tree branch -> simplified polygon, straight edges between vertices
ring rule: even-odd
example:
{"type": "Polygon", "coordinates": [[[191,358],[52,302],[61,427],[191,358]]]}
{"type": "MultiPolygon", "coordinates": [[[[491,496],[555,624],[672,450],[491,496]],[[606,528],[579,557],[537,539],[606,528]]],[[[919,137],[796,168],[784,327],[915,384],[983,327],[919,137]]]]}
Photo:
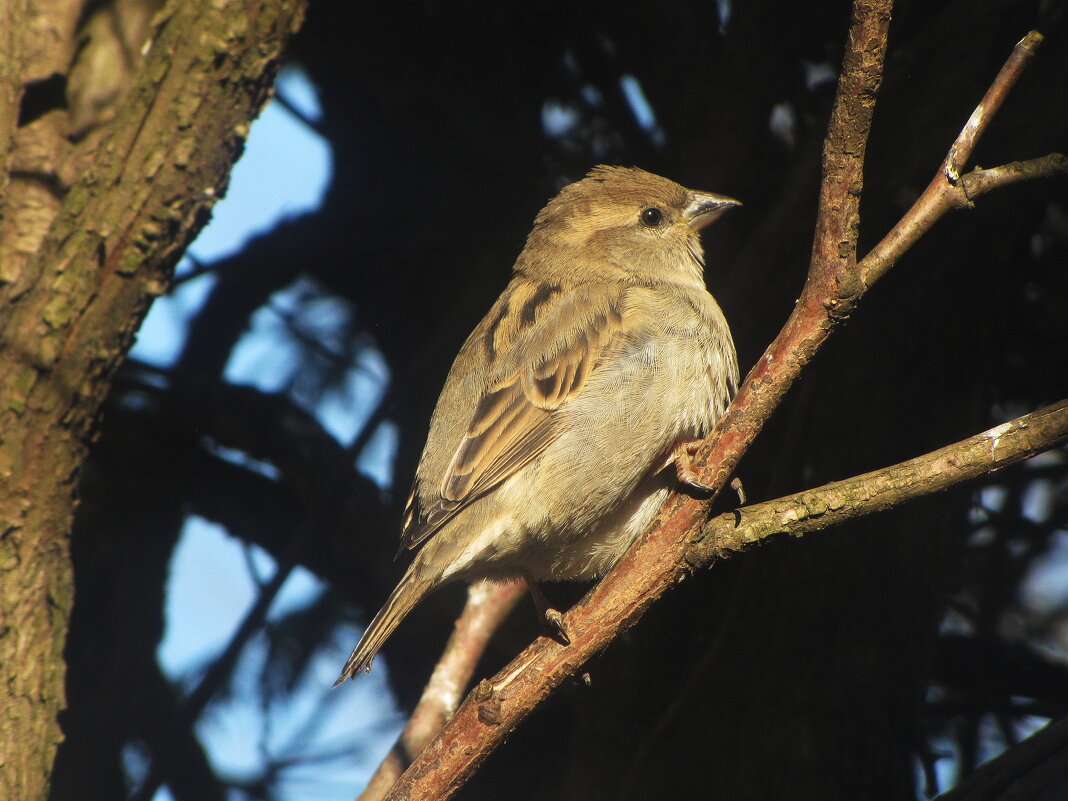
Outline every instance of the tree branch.
{"type": "Polygon", "coordinates": [[[1063,784],[1063,778],[1068,767],[1068,718],[1050,723],[1040,731],[981,766],[952,790],[937,797],[939,801],[1010,801],[1020,799],[1051,797],[1050,789],[1058,783],[1063,784]]]}
{"type": "MultiPolygon", "coordinates": [[[[925,231],[955,203],[917,203],[894,229],[907,222],[916,235],[888,244],[894,231],[860,265],[855,258],[864,153],[882,73],[891,5],[890,0],[855,0],[849,41],[824,151],[820,205],[809,273],[800,298],[781,332],[749,374],[731,406],[705,442],[695,461],[706,466],[699,478],[719,493],[762,426],[837,324],[849,316],[866,290],[925,231]]],[[[670,499],[652,529],[565,618],[572,643],[566,647],[541,637],[492,679],[480,683],[443,731],[392,789],[389,799],[439,799],[451,797],[488,754],[556,687],[638,619],[649,605],[699,563],[727,547],[726,529],[715,531],[715,545],[700,545],[709,502],[677,495],[670,499]]],[[[848,517],[837,509],[848,507],[852,515],[868,512],[870,502],[845,503],[869,492],[889,506],[1002,466],[1007,453],[1005,442],[1035,422],[1025,418],[964,442],[989,453],[985,461],[977,450],[971,474],[952,461],[964,459],[968,450],[932,457],[926,468],[946,475],[922,480],[911,492],[893,486],[893,475],[901,482],[913,467],[899,466],[903,472],[870,474],[823,489],[836,492],[834,504],[804,506],[821,491],[804,492],[784,513],[777,506],[760,505],[743,511],[743,517],[758,513],[780,514],[775,530],[804,531],[802,519],[816,529],[848,517]],[[796,520],[783,522],[781,514],[793,514],[796,520]]],[[[978,111],[934,179],[943,184],[947,165],[962,164],[1041,38],[1027,37],[1027,47],[1018,47],[986,95],[997,99],[978,111]]],[[[979,174],[968,179],[979,193],[1023,178],[1056,172],[1060,164],[1054,156],[1012,174],[1008,164],[994,175],[979,174]]],[[[1038,449],[1064,440],[1064,404],[1035,414],[1054,414],[1053,431],[1038,449]]],[[[1037,445],[1024,437],[1017,459],[1033,453],[1037,445]]],[[[734,527],[733,514],[715,525],[734,527]]],[[[769,535],[751,529],[753,540],[769,535]]]]}
{"type": "Polygon", "coordinates": [[[748,545],[780,533],[797,536],[831,527],[853,519],[886,511],[915,498],[941,491],[1023,460],[1068,441],[1068,399],[1018,418],[946,447],[889,467],[720,515],[707,522],[688,553],[688,562],[695,567],[705,565],[724,551],[741,551],[748,545]]]}
{"type": "Polygon", "coordinates": [[[976,168],[962,177],[960,182],[962,190],[968,201],[966,205],[970,207],[975,199],[990,191],[1023,181],[1049,177],[1059,174],[1068,174],[1068,158],[1058,152],[1039,158],[1023,161],[1016,161],[992,168],[976,168]]]}
{"type": "MultiPolygon", "coordinates": [[[[813,261],[802,297],[782,332],[747,378],[731,406],[697,459],[717,465],[714,478],[706,473],[701,479],[719,491],[729,478],[740,457],[833,326],[827,308],[842,306],[842,316],[848,313],[850,295],[855,285],[855,248],[863,156],[882,71],[892,0],[856,0],[848,45],[824,153],[824,179],[813,261]]],[[[567,614],[566,623],[572,642],[568,647],[541,637],[492,680],[481,683],[434,742],[417,759],[389,794],[390,799],[447,798],[456,791],[484,759],[559,684],[640,617],[646,608],[676,581],[691,532],[701,525],[709,502],[678,496],[669,500],[649,535],[641,541],[567,614]]]]}
{"type": "Polygon", "coordinates": [[[398,740],[356,801],[377,801],[384,798],[406,768],[453,715],[490,638],[525,593],[525,585],[521,580],[504,583],[481,581],[469,586],[465,607],[420,699],[398,740]]]}
{"type": "Polygon", "coordinates": [[[1036,54],[1043,41],[1043,36],[1037,31],[1032,30],[1020,40],[977,106],[958,137],[951,146],[942,167],[942,173],[950,184],[956,184],[960,176],[960,171],[970,159],[975,147],[1010,91],[1036,54]]]}
{"type": "Polygon", "coordinates": [[[494,745],[501,729],[506,735],[546,694],[547,671],[554,679],[571,674],[582,664],[571,651],[577,650],[587,659],[636,621],[644,611],[667,587],[729,552],[740,552],[747,546],[779,534],[802,535],[890,509],[908,501],[949,488],[1023,460],[1068,441],[1068,400],[1064,400],[946,447],[902,463],[806,491],[719,515],[696,532],[685,554],[663,578],[656,594],[640,597],[630,609],[597,605],[587,597],[582,631],[572,628],[573,615],[568,616],[572,645],[564,647],[542,637],[491,680],[480,683],[440,737],[413,767],[429,765],[424,782],[416,781],[405,787],[400,784],[388,798],[446,799],[457,787],[437,781],[440,765],[468,761],[479,762],[484,755],[479,747],[488,740],[494,745]]]}
{"type": "Polygon", "coordinates": [[[1018,162],[1014,164],[1031,166],[1014,171],[1008,165],[989,171],[976,170],[980,175],[971,174],[961,177],[960,172],[1008,93],[1035,55],[1043,40],[1042,34],[1031,30],[1015,47],[984,96],[951,146],[940,168],[924,191],[902,218],[859,264],[860,276],[866,287],[871,287],[944,213],[953,208],[969,208],[974,199],[986,191],[1032,177],[1044,177],[1064,170],[1064,157],[1054,154],[1033,162],[1018,162]]]}

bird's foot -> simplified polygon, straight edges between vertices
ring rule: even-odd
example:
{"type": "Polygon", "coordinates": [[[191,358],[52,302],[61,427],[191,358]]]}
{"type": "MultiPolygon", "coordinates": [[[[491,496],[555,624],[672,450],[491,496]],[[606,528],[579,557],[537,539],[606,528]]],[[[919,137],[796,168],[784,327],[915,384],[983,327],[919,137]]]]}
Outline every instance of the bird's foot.
{"type": "Polygon", "coordinates": [[[543,630],[546,636],[564,645],[570,645],[570,638],[561,612],[551,606],[537,582],[530,575],[524,575],[525,582],[534,604],[543,630]]]}
{"type": "Polygon", "coordinates": [[[681,484],[703,494],[709,494],[713,493],[713,488],[700,481],[693,466],[692,458],[696,453],[703,440],[694,440],[680,443],[673,450],[671,458],[675,465],[677,478],[681,484]]]}
{"type": "MultiPolygon", "coordinates": [[[[673,450],[670,460],[674,462],[679,482],[685,486],[702,493],[709,494],[713,493],[713,488],[700,481],[693,466],[692,460],[703,440],[695,440],[679,443],[673,450]]],[[[746,494],[740,477],[733,477],[728,485],[736,492],[740,506],[746,505],[746,494]]]]}
{"type": "Polygon", "coordinates": [[[570,645],[570,640],[562,613],[555,609],[547,606],[542,613],[543,623],[547,636],[558,641],[564,645],[570,645]]]}

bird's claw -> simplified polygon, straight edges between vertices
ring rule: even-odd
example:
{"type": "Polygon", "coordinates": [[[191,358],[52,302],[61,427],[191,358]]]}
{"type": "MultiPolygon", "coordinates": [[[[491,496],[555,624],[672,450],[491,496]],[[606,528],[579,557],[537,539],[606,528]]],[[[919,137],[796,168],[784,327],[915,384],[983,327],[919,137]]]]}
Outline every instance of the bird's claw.
{"type": "Polygon", "coordinates": [[[676,470],[677,477],[680,483],[689,488],[703,494],[711,494],[714,489],[700,481],[693,467],[692,458],[701,444],[701,439],[687,442],[680,443],[676,446],[672,455],[676,470]]]}
{"type": "Polygon", "coordinates": [[[547,636],[558,641],[564,645],[570,645],[571,641],[566,627],[562,613],[554,608],[549,607],[544,609],[543,614],[543,621],[547,636]]]}
{"type": "MultiPolygon", "coordinates": [[[[693,466],[692,459],[701,444],[701,439],[678,444],[673,451],[671,458],[674,462],[678,479],[680,483],[691,489],[704,494],[710,494],[714,493],[714,488],[700,481],[693,466]]],[[[740,506],[746,505],[746,494],[740,478],[734,476],[728,485],[736,492],[740,506]]]]}
{"type": "Polygon", "coordinates": [[[564,645],[570,645],[570,638],[561,612],[551,606],[536,581],[528,574],[523,574],[528,589],[534,603],[544,632],[546,636],[564,645]]]}

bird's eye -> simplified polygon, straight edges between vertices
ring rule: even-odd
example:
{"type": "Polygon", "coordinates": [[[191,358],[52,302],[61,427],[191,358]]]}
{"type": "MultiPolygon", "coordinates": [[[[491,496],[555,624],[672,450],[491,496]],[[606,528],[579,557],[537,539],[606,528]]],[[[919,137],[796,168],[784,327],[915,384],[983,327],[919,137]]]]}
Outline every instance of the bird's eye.
{"type": "Polygon", "coordinates": [[[648,227],[656,227],[663,221],[663,213],[658,207],[649,207],[641,210],[640,219],[642,224],[648,227]]]}

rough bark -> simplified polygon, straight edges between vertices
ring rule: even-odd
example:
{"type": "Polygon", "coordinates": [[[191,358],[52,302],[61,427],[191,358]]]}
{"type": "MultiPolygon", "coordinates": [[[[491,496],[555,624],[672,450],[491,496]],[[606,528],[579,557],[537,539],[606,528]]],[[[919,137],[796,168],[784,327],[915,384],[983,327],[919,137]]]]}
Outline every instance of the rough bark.
{"type": "Polygon", "coordinates": [[[7,187],[0,209],[0,582],[0,669],[4,691],[0,721],[0,798],[43,798],[60,731],[55,717],[63,705],[63,646],[72,599],[69,542],[79,468],[85,457],[95,415],[152,299],[162,292],[184,247],[203,225],[215,200],[225,192],[230,167],[240,153],[249,124],[268,99],[282,46],[301,21],[303,4],[297,0],[245,0],[231,3],[186,2],[169,5],[155,20],[155,39],[129,93],[112,121],[73,142],[66,136],[70,124],[61,103],[47,104],[39,83],[66,73],[73,57],[80,3],[5,4],[0,26],[0,135],[7,187]]]}

